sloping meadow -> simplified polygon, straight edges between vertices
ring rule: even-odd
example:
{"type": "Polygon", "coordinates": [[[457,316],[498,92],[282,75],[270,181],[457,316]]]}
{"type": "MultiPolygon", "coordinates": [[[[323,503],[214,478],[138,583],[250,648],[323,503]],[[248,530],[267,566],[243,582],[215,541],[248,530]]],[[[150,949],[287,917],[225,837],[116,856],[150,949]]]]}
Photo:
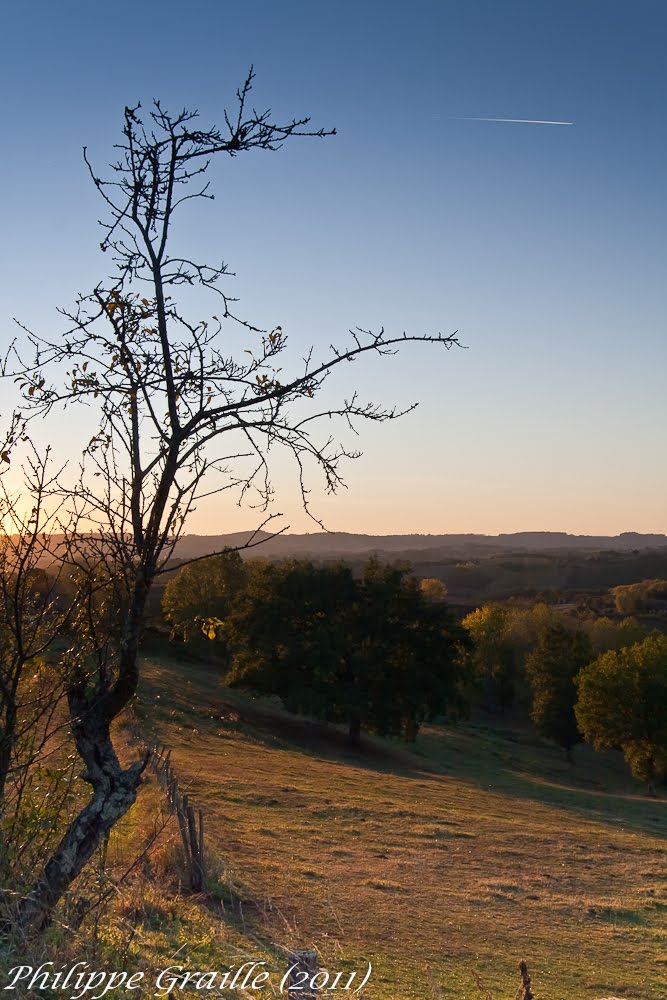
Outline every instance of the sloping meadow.
{"type": "Polygon", "coordinates": [[[665,800],[647,800],[629,782],[614,756],[603,758],[581,747],[573,769],[560,760],[559,753],[527,735],[470,725],[453,728],[427,727],[411,753],[403,746],[369,739],[366,754],[346,752],[340,735],[224,688],[208,668],[164,658],[146,661],[143,699],[159,706],[152,718],[159,738],[173,748],[172,760],[206,817],[207,847],[221,866],[220,897],[254,937],[287,948],[316,947],[323,966],[363,972],[371,961],[374,973],[363,994],[370,997],[477,996],[480,982],[496,996],[513,995],[518,959],[527,958],[536,994],[546,1000],[585,1000],[615,992],[640,1000],[658,1000],[667,990],[667,812],[665,800]]]}

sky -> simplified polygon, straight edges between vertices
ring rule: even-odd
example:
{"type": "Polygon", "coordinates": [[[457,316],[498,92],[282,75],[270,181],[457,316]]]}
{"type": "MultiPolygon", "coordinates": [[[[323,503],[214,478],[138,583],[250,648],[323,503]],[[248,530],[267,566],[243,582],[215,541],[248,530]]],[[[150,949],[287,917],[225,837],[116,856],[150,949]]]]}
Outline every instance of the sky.
{"type": "MultiPolygon", "coordinates": [[[[338,130],[327,140],[295,140],[276,153],[253,153],[218,163],[211,175],[217,200],[194,206],[182,233],[202,258],[228,262],[243,313],[262,326],[283,325],[296,352],[345,340],[349,328],[384,328],[390,333],[459,333],[465,351],[410,344],[396,357],[361,361],[337,375],[341,397],[357,386],[364,398],[419,407],[398,422],[362,426],[354,444],[364,455],[345,469],[346,490],[327,498],[313,475],[311,501],[328,529],[379,534],[550,530],[576,533],[667,532],[666,398],[667,322],[665,163],[667,159],[666,96],[667,5],[661,0],[430,0],[315,3],[304,0],[204,0],[106,4],[8,0],[4,7],[0,59],[4,153],[0,161],[3,237],[0,247],[0,343],[11,342],[14,316],[46,335],[63,329],[56,311],[107,274],[96,221],[104,213],[81,160],[83,144],[97,165],[112,160],[125,105],[159,98],[167,108],[197,107],[205,124],[218,122],[252,63],[255,69],[254,103],[281,118],[310,115],[314,125],[338,130]],[[574,122],[569,126],[476,121],[472,117],[574,122]]],[[[256,513],[219,498],[201,504],[187,530],[210,534],[255,527],[256,513]]],[[[315,530],[299,507],[294,468],[279,459],[275,469],[276,504],[292,531],[315,530]]],[[[51,418],[40,432],[68,457],[75,458],[81,417],[51,418]]],[[[11,393],[4,389],[0,420],[6,419],[11,393]]]]}

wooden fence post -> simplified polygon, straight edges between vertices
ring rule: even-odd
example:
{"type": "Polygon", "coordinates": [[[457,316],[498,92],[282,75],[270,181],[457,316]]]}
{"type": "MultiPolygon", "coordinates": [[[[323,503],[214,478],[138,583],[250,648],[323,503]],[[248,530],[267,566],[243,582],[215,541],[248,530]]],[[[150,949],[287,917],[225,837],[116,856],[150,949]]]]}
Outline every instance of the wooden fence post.
{"type": "Polygon", "coordinates": [[[536,1000],[531,988],[531,980],[526,963],[523,959],[519,964],[519,969],[522,979],[522,984],[517,995],[518,1000],[536,1000]]]}
{"type": "Polygon", "coordinates": [[[205,883],[204,831],[203,811],[198,809],[198,824],[193,806],[189,804],[188,797],[180,792],[177,778],[171,760],[171,750],[153,744],[148,749],[152,768],[160,785],[165,789],[168,805],[177,818],[183,847],[185,863],[190,889],[196,892],[203,891],[205,883]]]}
{"type": "Polygon", "coordinates": [[[188,805],[186,812],[190,845],[190,851],[192,859],[191,882],[191,887],[193,891],[198,892],[202,890],[202,878],[200,852],[195,821],[195,815],[193,805],[188,805]]]}
{"type": "Polygon", "coordinates": [[[206,880],[205,854],[204,845],[204,821],[202,808],[200,808],[198,812],[199,827],[198,832],[199,854],[199,859],[202,889],[203,890],[206,880]]]}
{"type": "Polygon", "coordinates": [[[288,955],[288,968],[290,972],[288,987],[288,994],[291,989],[293,998],[304,998],[304,1000],[310,1000],[317,994],[310,984],[318,969],[317,953],[312,950],[298,950],[288,955]]]}

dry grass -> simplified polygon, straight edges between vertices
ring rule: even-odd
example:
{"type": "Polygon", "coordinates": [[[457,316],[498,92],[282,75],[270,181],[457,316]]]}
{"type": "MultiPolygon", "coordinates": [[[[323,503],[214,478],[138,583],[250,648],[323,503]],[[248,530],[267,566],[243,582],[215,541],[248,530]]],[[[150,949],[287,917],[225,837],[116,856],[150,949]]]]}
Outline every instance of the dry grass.
{"type": "MultiPolygon", "coordinates": [[[[639,795],[614,756],[600,758],[581,747],[574,769],[529,733],[468,724],[454,729],[428,728],[413,748],[370,740],[362,755],[346,751],[342,735],[285,714],[278,706],[221,688],[213,669],[164,656],[145,662],[145,681],[137,710],[172,751],[179,776],[206,813],[211,891],[207,897],[182,896],[183,869],[176,823],[163,812],[163,799],[153,779],[148,780],[137,804],[114,832],[103,860],[101,854],[60,912],[48,939],[35,946],[20,940],[3,942],[2,966],[56,958],[58,965],[83,958],[96,968],[156,971],[175,963],[191,968],[224,969],[252,958],[266,960],[275,974],[283,971],[287,950],[316,946],[322,966],[349,973],[373,962],[375,972],[363,995],[380,1000],[438,998],[499,1000],[515,996],[517,958],[528,958],[537,1000],[593,1000],[601,996],[654,1000],[667,997],[667,802],[639,795]],[[77,931],[76,913],[83,898],[93,903],[77,931]]],[[[137,754],[133,719],[123,718],[114,733],[127,757],[137,754]]]]}
{"type": "MultiPolygon", "coordinates": [[[[223,901],[192,896],[181,891],[187,880],[175,818],[165,809],[164,796],[154,777],[147,773],[137,805],[115,826],[107,846],[100,849],[57,909],[53,923],[45,935],[34,937],[23,935],[15,924],[12,896],[0,900],[0,971],[5,985],[10,968],[30,964],[35,970],[44,962],[55,962],[55,969],[86,961],[93,970],[143,971],[151,989],[143,995],[153,996],[155,976],[164,968],[178,963],[186,968],[223,969],[240,965],[250,954],[275,963],[275,951],[250,940],[236,921],[227,919],[223,901]]],[[[135,760],[142,747],[136,737],[136,721],[127,713],[114,726],[114,740],[122,758],[135,760]]],[[[19,1000],[34,1000],[63,994],[41,989],[29,990],[20,982],[13,994],[19,1000]]],[[[110,998],[122,995],[116,990],[107,994],[110,998]]]]}
{"type": "Polygon", "coordinates": [[[570,771],[555,752],[516,735],[468,725],[448,731],[431,726],[418,742],[415,754],[374,741],[367,755],[349,755],[317,726],[298,723],[273,706],[258,707],[241,694],[224,690],[204,667],[163,658],[146,662],[143,702],[160,738],[172,747],[176,768],[206,812],[208,845],[227,865],[228,909],[254,937],[288,947],[315,946],[328,966],[352,970],[372,960],[375,972],[366,993],[371,997],[479,996],[475,976],[496,998],[513,996],[518,958],[528,958],[536,994],[545,1000],[586,1000],[612,993],[640,1000],[656,1000],[667,995],[667,811],[665,801],[646,800],[628,783],[615,760],[599,761],[582,749],[580,764],[570,771]]]}
{"type": "MultiPolygon", "coordinates": [[[[142,969],[148,978],[171,963],[199,969],[226,969],[250,958],[267,960],[277,982],[289,949],[315,946],[322,965],[336,971],[363,970],[370,959],[375,971],[363,995],[380,999],[444,998],[499,1000],[515,996],[517,958],[527,957],[538,1000],[593,1000],[602,996],[654,1000],[667,996],[667,842],[666,803],[640,796],[614,758],[599,758],[582,749],[574,770],[528,733],[468,725],[449,730],[430,726],[413,749],[371,740],[362,756],[346,752],[341,735],[284,714],[277,706],[222,688],[209,668],[163,656],[147,662],[139,711],[172,750],[179,776],[206,814],[211,893],[205,898],[181,895],[184,876],[176,825],[163,811],[162,797],[153,779],[147,781],[137,805],[114,831],[104,861],[98,859],[65,907],[35,959],[87,960],[96,968],[142,969]],[[90,910],[75,933],[72,920],[82,896],[92,901],[105,900],[90,910]]],[[[124,718],[114,734],[128,756],[137,753],[132,719],[124,718]]],[[[15,941],[1,964],[30,961],[26,942],[15,941]]]]}

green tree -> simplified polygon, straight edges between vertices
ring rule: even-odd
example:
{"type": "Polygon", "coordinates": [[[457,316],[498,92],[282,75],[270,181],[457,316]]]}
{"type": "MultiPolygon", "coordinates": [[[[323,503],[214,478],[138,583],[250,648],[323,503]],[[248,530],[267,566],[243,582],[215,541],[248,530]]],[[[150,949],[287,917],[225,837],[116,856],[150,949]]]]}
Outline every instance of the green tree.
{"type": "Polygon", "coordinates": [[[437,578],[429,577],[420,580],[420,588],[425,599],[431,601],[445,601],[447,597],[448,591],[447,585],[441,580],[437,578]]]}
{"type": "Polygon", "coordinates": [[[503,712],[510,708],[515,701],[519,666],[514,645],[509,634],[510,610],[500,604],[488,604],[467,615],[462,624],[473,642],[465,655],[466,665],[474,684],[481,689],[485,708],[490,711],[503,712]]]}
{"type": "Polygon", "coordinates": [[[526,657],[526,672],[532,688],[533,698],[531,717],[542,733],[565,749],[568,760],[571,760],[572,748],[581,738],[574,710],[577,694],[575,679],[580,670],[594,657],[593,649],[589,639],[583,632],[570,630],[564,623],[558,622],[548,626],[539,636],[535,647],[526,657]]]}
{"type": "Polygon", "coordinates": [[[410,740],[414,740],[422,723],[438,714],[449,713],[455,717],[467,710],[462,691],[461,649],[467,646],[467,634],[455,621],[446,603],[429,600],[424,594],[418,581],[405,567],[386,564],[372,558],[365,566],[360,581],[354,632],[358,676],[368,678],[368,702],[363,706],[362,725],[383,735],[401,735],[410,740]]]}
{"type": "Polygon", "coordinates": [[[506,638],[514,647],[517,654],[524,659],[537,643],[540,637],[547,628],[558,620],[562,620],[562,616],[557,617],[551,608],[545,602],[540,602],[528,608],[517,607],[510,608],[506,629],[506,638]]]}
{"type": "Polygon", "coordinates": [[[277,564],[253,563],[244,592],[229,618],[225,629],[235,648],[229,682],[279,696],[288,710],[348,725],[350,743],[358,744],[362,730],[414,739],[422,722],[440,712],[462,710],[455,646],[465,638],[444,605],[426,602],[416,580],[404,569],[369,563],[358,580],[349,567],[341,564],[318,566],[306,561],[294,560],[277,564]]]}
{"type": "Polygon", "coordinates": [[[187,642],[205,641],[208,634],[207,621],[224,619],[242,590],[245,580],[244,564],[238,552],[229,551],[198,560],[183,567],[167,582],[162,600],[162,609],[166,620],[172,627],[172,635],[179,635],[187,642]]]}
{"type": "Polygon", "coordinates": [[[611,650],[603,654],[582,670],[577,680],[578,700],[575,709],[578,725],[583,735],[598,749],[620,746],[635,778],[648,783],[650,792],[667,770],[667,637],[653,632],[641,642],[618,650],[611,650]]]}
{"type": "Polygon", "coordinates": [[[617,649],[635,644],[645,638],[647,633],[645,629],[639,624],[635,618],[629,617],[624,618],[619,622],[603,616],[582,622],[582,627],[589,636],[595,654],[598,655],[611,649],[617,649]]]}
{"type": "Polygon", "coordinates": [[[354,597],[354,582],[350,568],[340,564],[318,567],[305,560],[290,560],[278,563],[257,560],[249,564],[245,588],[222,629],[235,651],[228,682],[280,697],[289,711],[337,721],[349,714],[353,692],[343,683],[349,651],[348,619],[354,597]],[[332,692],[337,682],[340,688],[332,698],[332,692]]]}
{"type": "Polygon", "coordinates": [[[653,597],[664,597],[667,593],[667,581],[660,579],[650,579],[628,585],[622,585],[612,588],[610,592],[614,598],[616,610],[624,614],[633,614],[644,609],[648,600],[653,597]]]}

